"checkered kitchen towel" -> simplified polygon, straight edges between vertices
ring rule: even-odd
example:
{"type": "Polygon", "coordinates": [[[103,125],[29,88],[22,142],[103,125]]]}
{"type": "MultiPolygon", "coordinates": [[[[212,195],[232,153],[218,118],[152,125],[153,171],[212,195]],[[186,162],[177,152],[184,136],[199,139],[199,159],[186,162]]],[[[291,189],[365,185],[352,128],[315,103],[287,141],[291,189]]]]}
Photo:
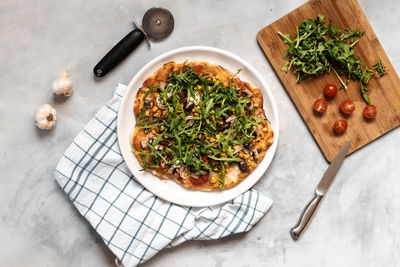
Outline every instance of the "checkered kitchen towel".
{"type": "Polygon", "coordinates": [[[57,181],[79,211],[90,223],[124,266],[135,266],[149,259],[165,247],[176,246],[187,240],[195,239],[202,240],[217,239],[231,234],[249,231],[267,211],[273,202],[255,190],[249,190],[230,202],[215,206],[203,208],[189,208],[173,204],[157,197],[143,187],[130,172],[125,164],[119,149],[116,130],[117,122],[117,113],[123,95],[127,87],[120,84],[116,89],[112,99],[104,106],[78,135],[63,156],[55,170],[55,176],[57,181]]]}

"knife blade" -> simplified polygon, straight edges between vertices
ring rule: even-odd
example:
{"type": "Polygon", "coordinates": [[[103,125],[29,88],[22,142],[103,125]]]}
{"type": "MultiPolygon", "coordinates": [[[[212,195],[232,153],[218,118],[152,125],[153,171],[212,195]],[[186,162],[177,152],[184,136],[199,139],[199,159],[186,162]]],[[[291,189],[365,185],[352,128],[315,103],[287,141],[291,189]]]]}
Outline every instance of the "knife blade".
{"type": "Polygon", "coordinates": [[[351,144],[351,140],[349,140],[339,152],[334,159],[325,172],[318,185],[315,190],[315,196],[307,205],[303,210],[301,214],[298,222],[290,231],[291,235],[294,240],[297,240],[305,229],[315,211],[323,197],[327,192],[333,180],[341,166],[344,160],[348,150],[351,144]]]}

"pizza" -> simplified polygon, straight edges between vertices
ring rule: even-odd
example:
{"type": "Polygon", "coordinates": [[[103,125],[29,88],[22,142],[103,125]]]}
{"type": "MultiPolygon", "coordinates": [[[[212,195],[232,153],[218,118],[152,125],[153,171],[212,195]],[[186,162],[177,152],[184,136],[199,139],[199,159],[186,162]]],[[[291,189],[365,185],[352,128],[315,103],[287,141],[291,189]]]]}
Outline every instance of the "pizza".
{"type": "Polygon", "coordinates": [[[134,103],[134,111],[136,122],[131,141],[132,149],[144,171],[150,172],[161,179],[170,179],[188,188],[207,191],[228,189],[240,183],[254,170],[264,157],[274,138],[273,130],[264,112],[262,91],[248,83],[241,81],[237,75],[220,66],[204,62],[186,62],[182,63],[168,62],[163,65],[144,81],[142,87],[138,90],[134,103]]]}

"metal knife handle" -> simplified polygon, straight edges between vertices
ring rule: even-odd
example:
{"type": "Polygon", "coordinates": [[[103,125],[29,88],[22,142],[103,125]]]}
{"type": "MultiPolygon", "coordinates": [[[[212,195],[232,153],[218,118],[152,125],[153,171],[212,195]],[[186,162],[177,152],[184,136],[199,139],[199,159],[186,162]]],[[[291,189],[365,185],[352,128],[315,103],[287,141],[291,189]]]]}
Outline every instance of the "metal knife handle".
{"type": "Polygon", "coordinates": [[[314,198],[310,201],[304,209],[301,214],[298,222],[290,231],[292,238],[296,240],[298,239],[306,227],[318,205],[323,196],[321,195],[315,194],[314,198]]]}
{"type": "Polygon", "coordinates": [[[93,69],[94,75],[98,77],[103,77],[119,63],[130,53],[144,40],[145,36],[143,32],[138,29],[135,29],[129,33],[112,48],[100,61],[93,69]]]}

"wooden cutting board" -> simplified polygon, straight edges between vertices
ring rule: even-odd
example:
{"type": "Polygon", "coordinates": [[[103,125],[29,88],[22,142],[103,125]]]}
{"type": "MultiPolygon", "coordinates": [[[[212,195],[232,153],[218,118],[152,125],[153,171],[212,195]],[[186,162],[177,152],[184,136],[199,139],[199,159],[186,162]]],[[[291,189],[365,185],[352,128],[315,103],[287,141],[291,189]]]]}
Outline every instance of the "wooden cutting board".
{"type": "Polygon", "coordinates": [[[314,137],[327,160],[331,162],[340,149],[351,138],[352,142],[348,155],[394,128],[400,125],[400,80],[388,58],[361,8],[356,0],[311,0],[265,28],[258,32],[257,39],[259,43],[314,137]],[[324,14],[326,23],[330,20],[340,28],[360,29],[366,33],[355,46],[355,53],[371,68],[380,58],[389,73],[380,78],[378,74],[370,80],[369,87],[371,103],[377,106],[378,115],[374,121],[366,121],[363,117],[362,111],[366,105],[362,98],[360,91],[360,85],[357,80],[351,81],[347,90],[340,90],[334,99],[328,101],[328,111],[321,116],[315,115],[312,107],[315,100],[323,97],[323,87],[329,83],[335,83],[339,89],[340,84],[333,72],[321,76],[317,78],[309,78],[300,84],[296,84],[296,75],[290,71],[286,73],[280,70],[284,63],[283,56],[288,46],[283,44],[282,39],[277,35],[278,30],[285,34],[290,33],[294,39],[296,27],[305,19],[316,19],[319,13],[324,14]],[[339,110],[340,103],[346,99],[351,99],[355,104],[355,111],[348,117],[344,117],[339,110]],[[343,135],[335,135],[333,131],[333,125],[336,120],[344,118],[348,120],[348,130],[343,135]]]}

